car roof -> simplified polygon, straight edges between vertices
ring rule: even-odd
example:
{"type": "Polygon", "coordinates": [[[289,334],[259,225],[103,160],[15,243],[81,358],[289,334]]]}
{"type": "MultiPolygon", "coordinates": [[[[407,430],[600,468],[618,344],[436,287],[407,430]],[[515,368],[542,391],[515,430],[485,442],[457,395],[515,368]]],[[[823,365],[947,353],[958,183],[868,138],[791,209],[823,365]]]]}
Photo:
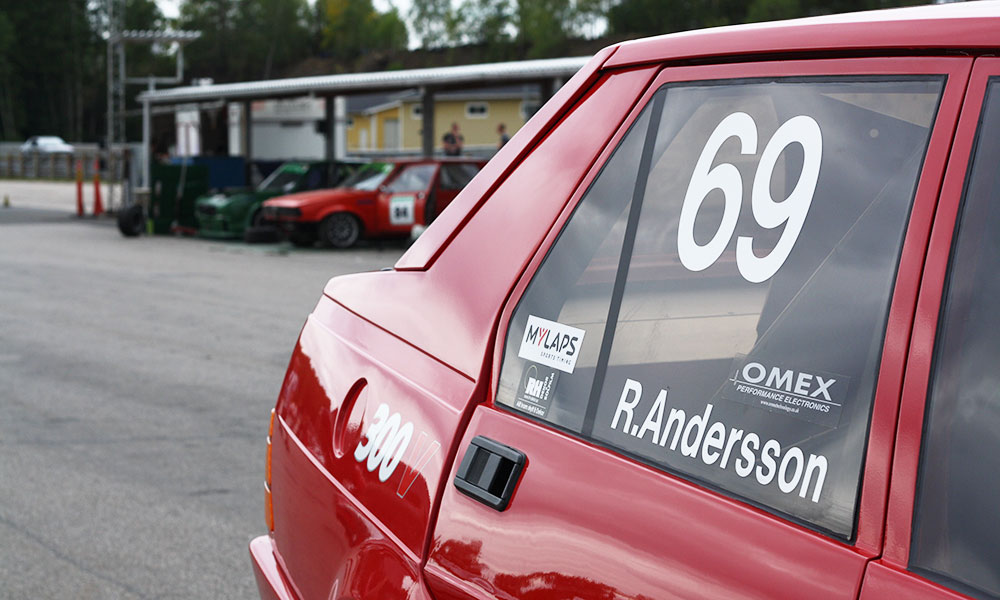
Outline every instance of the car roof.
{"type": "Polygon", "coordinates": [[[607,68],[662,61],[690,62],[739,56],[756,55],[761,58],[785,54],[842,53],[852,52],[869,53],[897,51],[916,52],[996,50],[1000,45],[1000,1],[980,1],[880,10],[815,17],[785,21],[731,26],[671,34],[622,43],[612,47],[612,54],[602,65],[607,68]]]}

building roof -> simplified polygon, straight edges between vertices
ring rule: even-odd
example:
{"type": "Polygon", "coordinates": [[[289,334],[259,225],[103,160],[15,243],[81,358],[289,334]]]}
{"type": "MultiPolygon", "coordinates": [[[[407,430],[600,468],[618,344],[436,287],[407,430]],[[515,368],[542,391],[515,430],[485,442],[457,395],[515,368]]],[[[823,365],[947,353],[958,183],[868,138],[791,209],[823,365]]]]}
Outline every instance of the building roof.
{"type": "Polygon", "coordinates": [[[520,61],[404,70],[317,76],[248,82],[183,87],[140,93],[138,99],[153,104],[174,104],[223,99],[232,100],[245,100],[295,96],[385,92],[425,86],[436,88],[474,87],[572,77],[591,57],[564,58],[520,61]]]}

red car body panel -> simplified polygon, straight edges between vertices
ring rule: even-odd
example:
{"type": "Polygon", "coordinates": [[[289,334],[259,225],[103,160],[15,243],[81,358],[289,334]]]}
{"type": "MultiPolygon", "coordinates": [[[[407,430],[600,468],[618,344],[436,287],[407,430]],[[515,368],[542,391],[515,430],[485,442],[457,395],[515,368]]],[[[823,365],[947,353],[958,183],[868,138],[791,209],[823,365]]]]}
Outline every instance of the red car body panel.
{"type": "Polygon", "coordinates": [[[252,542],[251,553],[262,597],[389,599],[737,598],[966,598],[907,570],[920,449],[931,360],[956,217],[988,78],[1000,74],[1000,60],[974,56],[976,48],[1000,48],[1000,6],[990,3],[889,11],[687,33],[622,44],[599,54],[492,160],[390,272],[358,274],[331,280],[297,343],[278,402],[272,453],[273,532],[252,542]],[[842,74],[941,74],[947,77],[918,181],[893,288],[865,454],[854,539],[838,540],[746,503],[495,406],[505,336],[515,306],[585,192],[654,91],[663,84],[677,81],[842,74]],[[494,511],[460,493],[453,484],[464,451],[478,434],[523,450],[528,460],[507,511],[494,511]],[[405,427],[411,428],[398,464],[364,451],[376,435],[402,440],[405,427]],[[924,48],[924,56],[898,56],[901,48],[924,48]],[[931,54],[960,44],[962,52],[931,54]],[[739,57],[709,65],[715,57],[739,57]]]}
{"type": "MultiPolygon", "coordinates": [[[[433,195],[439,213],[449,206],[460,190],[442,188],[439,175],[441,161],[432,159],[402,159],[391,161],[395,166],[377,190],[363,190],[351,188],[338,188],[312,191],[278,197],[265,201],[264,207],[299,209],[300,213],[297,217],[276,216],[279,226],[286,226],[291,224],[314,227],[334,213],[349,213],[359,218],[365,237],[396,236],[405,236],[410,234],[413,224],[426,224],[426,201],[433,195]],[[436,166],[429,186],[425,189],[408,191],[394,194],[384,189],[395,181],[407,166],[431,164],[436,166]],[[402,224],[393,224],[389,216],[392,199],[399,196],[411,197],[413,213],[409,222],[402,224]]],[[[482,166],[483,162],[473,159],[449,159],[448,161],[482,166]]]]}
{"type": "Polygon", "coordinates": [[[350,212],[357,215],[364,223],[375,222],[375,199],[378,192],[341,188],[316,190],[283,196],[265,201],[268,206],[290,208],[297,208],[303,212],[297,220],[304,222],[318,222],[328,215],[334,212],[350,212]]]}

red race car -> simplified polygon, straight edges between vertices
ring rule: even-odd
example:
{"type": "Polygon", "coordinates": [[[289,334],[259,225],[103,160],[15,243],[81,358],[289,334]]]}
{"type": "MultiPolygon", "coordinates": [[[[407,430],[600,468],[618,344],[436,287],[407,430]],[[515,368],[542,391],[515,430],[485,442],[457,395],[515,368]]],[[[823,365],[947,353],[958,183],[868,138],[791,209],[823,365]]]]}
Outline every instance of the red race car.
{"type": "Polygon", "coordinates": [[[319,240],[322,244],[337,248],[351,248],[361,237],[398,237],[410,235],[414,225],[427,225],[449,205],[461,190],[479,171],[485,163],[475,159],[405,159],[367,164],[338,188],[305,192],[274,198],[263,203],[262,214],[264,220],[277,226],[295,245],[308,246],[319,240]]]}
{"type": "Polygon", "coordinates": [[[624,43],[600,52],[532,118],[390,270],[333,278],[300,334],[273,414],[265,477],[267,532],[249,546],[262,598],[415,600],[516,599],[943,599],[1000,597],[1000,368],[1000,234],[1000,3],[976,2],[716,29],[624,43]]]}

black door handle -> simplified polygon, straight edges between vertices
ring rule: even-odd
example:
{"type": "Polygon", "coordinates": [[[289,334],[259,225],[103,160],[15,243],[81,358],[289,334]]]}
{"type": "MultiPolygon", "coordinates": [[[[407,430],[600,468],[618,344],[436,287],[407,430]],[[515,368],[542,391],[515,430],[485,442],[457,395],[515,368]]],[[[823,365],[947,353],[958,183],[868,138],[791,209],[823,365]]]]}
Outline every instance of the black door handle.
{"type": "Polygon", "coordinates": [[[526,461],[526,455],[518,450],[482,436],[476,436],[471,442],[462,460],[454,481],[455,486],[463,493],[499,511],[503,511],[507,508],[526,461]]]}

